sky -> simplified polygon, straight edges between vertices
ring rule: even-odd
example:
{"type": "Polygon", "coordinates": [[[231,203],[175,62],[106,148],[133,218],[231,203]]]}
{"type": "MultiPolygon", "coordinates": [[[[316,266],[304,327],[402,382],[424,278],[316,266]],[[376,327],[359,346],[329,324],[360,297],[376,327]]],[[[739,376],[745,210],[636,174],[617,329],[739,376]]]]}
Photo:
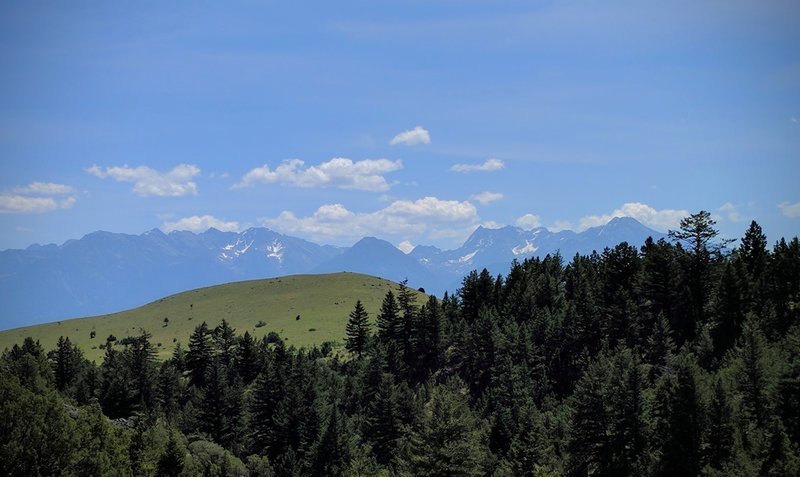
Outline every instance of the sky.
{"type": "Polygon", "coordinates": [[[580,230],[628,215],[659,231],[677,228],[680,218],[701,210],[711,211],[723,236],[738,238],[755,219],[771,240],[800,235],[800,4],[796,1],[454,1],[341,1],[331,2],[0,2],[0,249],[23,248],[33,243],[62,243],[97,230],[137,234],[153,229],[203,231],[209,227],[234,231],[261,226],[320,243],[350,245],[363,236],[379,236],[406,250],[420,243],[455,249],[478,225],[580,230]]]}

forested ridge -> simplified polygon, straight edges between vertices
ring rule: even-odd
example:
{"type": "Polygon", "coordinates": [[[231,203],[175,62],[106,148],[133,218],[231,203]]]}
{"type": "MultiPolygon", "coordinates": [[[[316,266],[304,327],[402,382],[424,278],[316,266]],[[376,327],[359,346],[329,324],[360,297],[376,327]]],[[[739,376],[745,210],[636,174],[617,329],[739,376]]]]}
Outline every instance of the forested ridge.
{"type": "Polygon", "coordinates": [[[375,327],[359,302],[351,312],[343,344],[295,350],[274,333],[261,340],[237,332],[224,320],[217,326],[198,325],[186,346],[177,345],[170,360],[158,361],[147,332],[120,340],[108,336],[102,364],[88,362],[66,336],[50,351],[30,338],[3,353],[0,377],[0,472],[4,475],[139,475],[365,476],[380,475],[607,476],[800,476],[800,241],[781,239],[770,247],[760,226],[753,221],[736,247],[719,239],[709,213],[701,212],[684,219],[668,240],[648,240],[641,246],[624,243],[589,256],[535,258],[513,263],[505,277],[475,271],[465,277],[458,292],[418,303],[407,286],[385,296],[375,327]]]}

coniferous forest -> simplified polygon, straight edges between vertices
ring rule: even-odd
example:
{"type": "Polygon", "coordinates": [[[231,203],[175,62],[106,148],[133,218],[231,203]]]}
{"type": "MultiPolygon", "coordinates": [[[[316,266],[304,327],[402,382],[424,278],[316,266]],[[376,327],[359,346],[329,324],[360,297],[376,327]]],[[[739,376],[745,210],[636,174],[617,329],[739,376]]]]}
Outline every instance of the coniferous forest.
{"type": "Polygon", "coordinates": [[[158,361],[148,333],[118,340],[109,336],[102,364],[89,363],[65,335],[51,351],[30,338],[3,353],[0,380],[0,474],[16,476],[59,475],[186,476],[371,476],[376,475],[469,476],[793,476],[800,475],[800,243],[796,237],[771,244],[754,221],[735,245],[719,238],[709,213],[701,212],[685,218],[669,238],[637,245],[625,243],[588,256],[535,258],[513,263],[505,276],[493,276],[485,270],[468,274],[456,292],[418,303],[408,287],[386,295],[378,316],[370,317],[359,302],[352,311],[341,343],[306,349],[289,348],[275,332],[259,340],[226,324],[197,326],[187,346],[177,346],[170,360],[158,361]]]}

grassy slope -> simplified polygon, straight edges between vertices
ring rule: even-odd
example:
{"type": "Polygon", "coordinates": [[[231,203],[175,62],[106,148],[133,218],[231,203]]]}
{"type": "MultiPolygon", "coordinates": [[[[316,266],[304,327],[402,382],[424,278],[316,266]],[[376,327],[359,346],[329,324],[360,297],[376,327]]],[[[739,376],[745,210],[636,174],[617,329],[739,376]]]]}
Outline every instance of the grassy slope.
{"type": "Polygon", "coordinates": [[[163,358],[171,354],[175,342],[180,342],[186,350],[189,336],[196,326],[205,321],[213,329],[224,317],[240,335],[247,331],[258,337],[264,336],[270,331],[278,331],[288,345],[303,346],[319,344],[325,341],[343,341],[347,319],[357,300],[361,300],[373,320],[387,291],[397,289],[397,284],[384,279],[353,273],[338,273],[325,275],[298,275],[273,279],[239,282],[199,289],[170,296],[132,310],[106,315],[64,321],[14,329],[0,332],[0,351],[21,342],[27,335],[39,340],[47,351],[52,349],[60,335],[68,337],[82,349],[86,357],[99,363],[102,359],[103,351],[97,348],[111,333],[119,339],[138,334],[141,327],[152,334],[152,344],[160,343],[159,356],[163,358]],[[255,328],[259,320],[265,321],[266,326],[255,328]],[[90,339],[91,330],[96,330],[96,338],[90,339]],[[170,319],[166,327],[164,322],[165,318],[170,319]]]}

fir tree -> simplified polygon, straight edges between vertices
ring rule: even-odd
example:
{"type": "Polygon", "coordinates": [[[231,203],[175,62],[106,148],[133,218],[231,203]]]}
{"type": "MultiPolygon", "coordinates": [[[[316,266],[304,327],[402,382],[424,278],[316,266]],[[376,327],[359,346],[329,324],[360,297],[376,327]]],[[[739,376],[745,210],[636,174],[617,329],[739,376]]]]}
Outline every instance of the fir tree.
{"type": "Polygon", "coordinates": [[[190,385],[202,388],[206,385],[205,376],[212,361],[213,351],[210,332],[206,323],[204,322],[197,326],[190,337],[189,344],[189,349],[187,353],[186,360],[187,370],[189,371],[190,385]]]}
{"type": "Polygon", "coordinates": [[[256,342],[247,330],[239,340],[236,355],[236,369],[244,384],[248,385],[254,381],[258,375],[260,368],[260,358],[256,342]]]}
{"type": "Polygon", "coordinates": [[[354,310],[350,313],[348,322],[346,326],[346,347],[348,351],[355,354],[360,358],[366,349],[369,336],[369,326],[368,315],[360,300],[357,300],[354,310]]]}
{"type": "Polygon", "coordinates": [[[485,475],[484,465],[488,456],[485,435],[485,428],[469,407],[466,388],[459,379],[452,379],[443,385],[435,386],[431,392],[430,398],[423,409],[419,425],[410,436],[412,450],[408,464],[412,475],[443,475],[476,476],[485,475]]]}
{"type": "Polygon", "coordinates": [[[179,477],[183,471],[185,460],[185,451],[180,448],[173,432],[171,432],[169,438],[166,449],[159,459],[157,467],[157,475],[167,477],[179,477]]]}

